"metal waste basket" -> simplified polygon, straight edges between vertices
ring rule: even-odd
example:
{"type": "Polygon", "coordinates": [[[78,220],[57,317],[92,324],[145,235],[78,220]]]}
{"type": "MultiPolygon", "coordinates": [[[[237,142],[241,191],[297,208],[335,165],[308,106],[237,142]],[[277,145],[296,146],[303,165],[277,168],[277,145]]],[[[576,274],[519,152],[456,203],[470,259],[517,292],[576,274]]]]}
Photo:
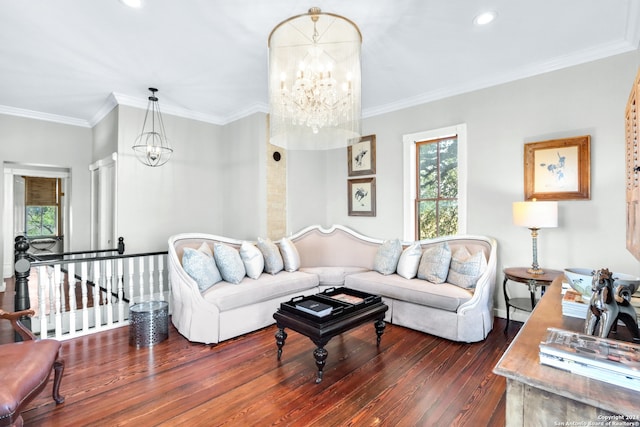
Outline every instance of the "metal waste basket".
{"type": "Polygon", "coordinates": [[[165,301],[147,301],[138,303],[130,307],[129,317],[130,323],[130,331],[129,344],[138,348],[152,346],[168,338],[168,303],[165,301]]]}

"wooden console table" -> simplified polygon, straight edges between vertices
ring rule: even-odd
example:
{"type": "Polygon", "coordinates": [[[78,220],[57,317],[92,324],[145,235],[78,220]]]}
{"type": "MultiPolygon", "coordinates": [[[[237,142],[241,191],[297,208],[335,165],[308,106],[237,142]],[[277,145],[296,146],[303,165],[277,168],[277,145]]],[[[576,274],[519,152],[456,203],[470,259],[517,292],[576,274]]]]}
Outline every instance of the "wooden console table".
{"type": "Polygon", "coordinates": [[[582,332],[585,320],[563,316],[561,305],[561,285],[565,275],[561,275],[553,281],[537,304],[531,315],[494,369],[494,373],[506,377],[507,381],[506,394],[506,426],[517,426],[590,425],[607,424],[607,420],[616,422],[629,423],[619,425],[633,425],[640,420],[640,393],[635,391],[567,372],[551,367],[539,364],[539,343],[544,339],[548,327],[553,327],[582,332]],[[620,414],[629,418],[620,419],[620,414]]]}

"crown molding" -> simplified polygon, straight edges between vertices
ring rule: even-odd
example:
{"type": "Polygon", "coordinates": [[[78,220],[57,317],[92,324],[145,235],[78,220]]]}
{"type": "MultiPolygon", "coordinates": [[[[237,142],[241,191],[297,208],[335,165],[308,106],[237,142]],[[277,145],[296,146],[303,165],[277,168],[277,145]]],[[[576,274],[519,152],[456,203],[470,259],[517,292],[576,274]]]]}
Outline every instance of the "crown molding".
{"type": "Polygon", "coordinates": [[[19,117],[47,121],[56,123],[81,127],[90,128],[93,126],[86,120],[41,112],[8,106],[0,105],[0,114],[4,114],[19,117]]]}
{"type": "Polygon", "coordinates": [[[256,113],[263,113],[268,114],[269,110],[268,104],[264,103],[255,103],[249,107],[232,114],[225,117],[223,123],[220,124],[225,125],[230,123],[243,118],[247,117],[256,113]]]}
{"type": "Polygon", "coordinates": [[[522,68],[513,72],[494,75],[488,78],[474,80],[462,85],[441,89],[421,94],[408,98],[376,107],[363,110],[362,117],[367,118],[385,114],[455,96],[523,79],[598,60],[633,51],[638,48],[637,41],[621,40],[617,42],[597,46],[571,55],[563,56],[522,68]]]}
{"type": "MultiPolygon", "coordinates": [[[[161,113],[188,119],[195,120],[216,125],[224,125],[224,119],[219,116],[202,113],[170,105],[171,104],[162,103],[161,113]]],[[[148,103],[147,98],[135,97],[115,92],[111,94],[115,100],[117,104],[146,110],[148,103]]]]}

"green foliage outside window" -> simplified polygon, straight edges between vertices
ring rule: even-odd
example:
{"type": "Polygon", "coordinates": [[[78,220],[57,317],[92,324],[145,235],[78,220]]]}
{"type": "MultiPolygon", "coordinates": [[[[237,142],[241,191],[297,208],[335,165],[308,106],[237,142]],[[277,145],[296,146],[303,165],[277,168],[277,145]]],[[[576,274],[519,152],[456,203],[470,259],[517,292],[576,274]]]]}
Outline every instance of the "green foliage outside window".
{"type": "Polygon", "coordinates": [[[57,234],[57,206],[26,206],[26,229],[27,237],[56,236],[57,234]]]}
{"type": "Polygon", "coordinates": [[[432,238],[441,236],[458,234],[458,186],[457,137],[421,143],[417,144],[418,154],[418,191],[417,206],[418,228],[418,239],[432,238]]]}

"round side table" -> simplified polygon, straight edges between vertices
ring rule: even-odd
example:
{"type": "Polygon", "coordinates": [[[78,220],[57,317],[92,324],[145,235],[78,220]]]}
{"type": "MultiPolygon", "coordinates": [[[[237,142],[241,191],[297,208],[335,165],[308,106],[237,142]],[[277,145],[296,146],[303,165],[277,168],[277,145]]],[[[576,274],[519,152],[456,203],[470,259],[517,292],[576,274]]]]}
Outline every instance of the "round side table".
{"type": "Polygon", "coordinates": [[[544,274],[532,274],[527,271],[529,267],[513,267],[503,269],[504,276],[503,287],[507,316],[507,320],[504,332],[507,332],[510,322],[510,307],[531,312],[535,306],[536,302],[535,296],[537,287],[542,287],[543,294],[546,286],[551,284],[554,279],[564,273],[558,270],[544,269],[544,274]],[[509,280],[527,285],[530,293],[530,298],[509,298],[507,291],[507,283],[509,280]]]}

